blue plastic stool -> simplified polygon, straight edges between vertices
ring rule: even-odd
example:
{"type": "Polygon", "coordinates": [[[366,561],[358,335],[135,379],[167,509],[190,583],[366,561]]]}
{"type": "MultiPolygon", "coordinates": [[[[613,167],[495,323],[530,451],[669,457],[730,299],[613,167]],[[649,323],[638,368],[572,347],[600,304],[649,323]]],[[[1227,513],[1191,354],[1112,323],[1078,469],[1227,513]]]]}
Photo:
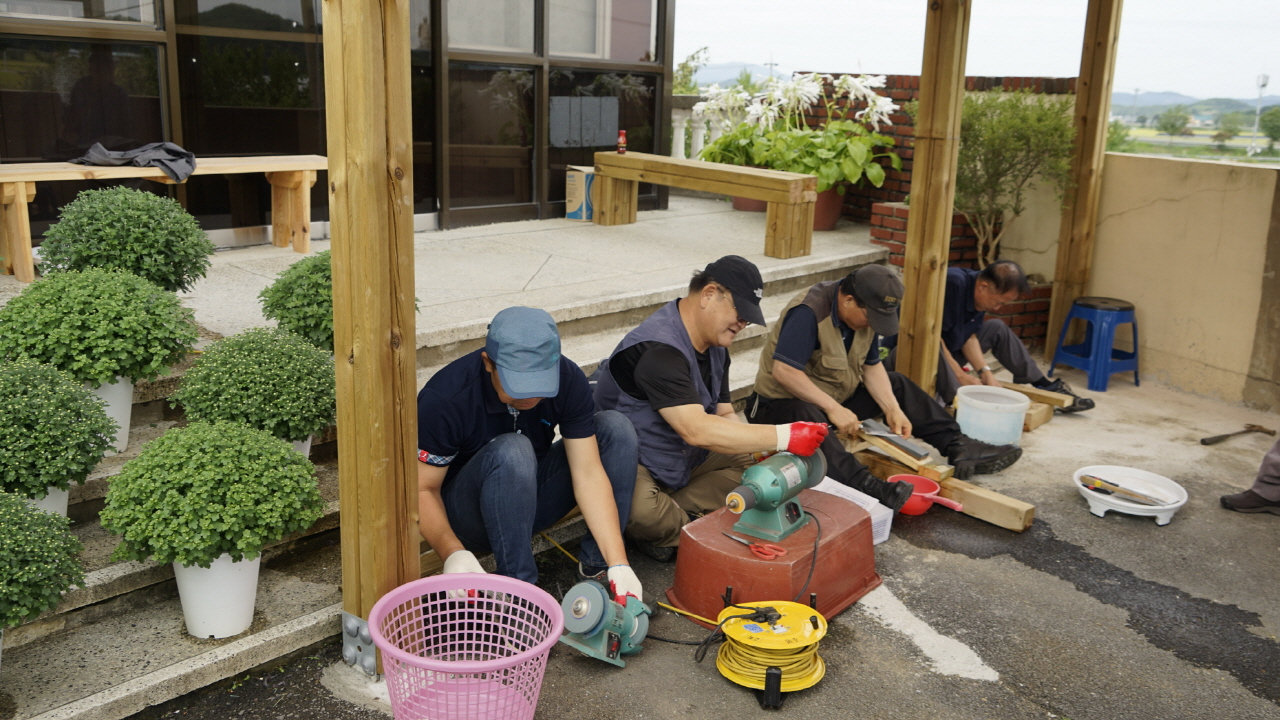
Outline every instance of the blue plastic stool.
{"type": "Polygon", "coordinates": [[[1060,363],[1087,371],[1089,391],[1105,392],[1111,375],[1118,372],[1134,371],[1135,385],[1140,385],[1138,373],[1138,331],[1133,304],[1122,300],[1104,297],[1082,297],[1075,300],[1063,325],[1048,375],[1052,377],[1053,367],[1060,363]],[[1064,347],[1062,343],[1073,318],[1078,318],[1090,323],[1084,343],[1064,347]],[[1131,323],[1133,335],[1133,353],[1113,348],[1117,325],[1131,323]]]}

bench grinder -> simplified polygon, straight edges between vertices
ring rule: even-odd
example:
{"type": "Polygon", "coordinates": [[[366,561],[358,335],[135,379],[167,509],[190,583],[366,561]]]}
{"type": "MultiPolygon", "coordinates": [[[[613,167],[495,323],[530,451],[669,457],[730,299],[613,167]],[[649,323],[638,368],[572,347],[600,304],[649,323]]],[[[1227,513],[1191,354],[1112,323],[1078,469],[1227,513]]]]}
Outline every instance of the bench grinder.
{"type": "Polygon", "coordinates": [[[750,467],[743,473],[742,484],[727,496],[726,503],[729,512],[741,516],[733,526],[735,531],[763,539],[777,541],[787,537],[806,524],[809,518],[796,498],[802,490],[816,486],[825,478],[827,467],[824,455],[818,450],[808,458],[785,452],[777,453],[750,467]]]}
{"type": "Polygon", "coordinates": [[[563,599],[561,605],[566,633],[560,637],[559,641],[588,655],[620,667],[626,667],[621,657],[639,653],[648,631],[648,622],[653,610],[631,594],[620,600],[595,580],[587,580],[574,585],[563,599]]]}

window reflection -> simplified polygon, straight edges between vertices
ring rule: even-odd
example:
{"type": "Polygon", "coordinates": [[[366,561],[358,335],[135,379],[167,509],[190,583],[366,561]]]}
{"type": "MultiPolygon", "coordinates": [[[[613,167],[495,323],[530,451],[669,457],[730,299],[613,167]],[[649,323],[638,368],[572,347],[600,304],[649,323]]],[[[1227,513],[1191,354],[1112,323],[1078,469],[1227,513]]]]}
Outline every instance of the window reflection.
{"type": "Polygon", "coordinates": [[[642,62],[654,61],[656,10],[656,0],[548,0],[547,8],[550,14],[549,51],[555,55],[642,62]]]}
{"type": "Polygon", "coordinates": [[[101,20],[156,25],[156,4],[151,0],[0,0],[0,15],[17,15],[36,16],[52,19],[78,19],[101,20]]]}
{"type": "Polygon", "coordinates": [[[319,33],[318,21],[321,14],[315,0],[176,0],[175,7],[176,20],[179,25],[226,28],[260,31],[310,33],[319,33]]]}
{"type": "Polygon", "coordinates": [[[534,92],[534,72],[519,68],[496,68],[492,66],[453,64],[450,68],[450,88],[449,119],[451,206],[456,207],[533,202],[533,194],[534,92]]]}
{"type": "Polygon", "coordinates": [[[533,35],[534,3],[527,0],[447,0],[449,48],[485,51],[508,51],[533,52],[533,35]]]}
{"type": "MultiPolygon", "coordinates": [[[[567,165],[594,165],[594,152],[615,149],[619,130],[627,130],[628,151],[654,152],[653,124],[656,82],[656,76],[579,70],[556,69],[550,75],[549,155],[550,171],[549,200],[564,200],[565,170],[567,165]]],[[[651,185],[641,184],[640,193],[650,192],[651,185]]]]}

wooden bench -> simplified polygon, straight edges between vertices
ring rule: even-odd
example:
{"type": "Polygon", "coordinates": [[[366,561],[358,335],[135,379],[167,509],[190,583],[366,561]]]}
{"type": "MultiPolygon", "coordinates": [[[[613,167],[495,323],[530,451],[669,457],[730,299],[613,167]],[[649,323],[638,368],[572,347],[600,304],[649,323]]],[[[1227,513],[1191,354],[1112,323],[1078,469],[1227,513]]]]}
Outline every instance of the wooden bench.
{"type": "Polygon", "coordinates": [[[606,226],[636,223],[638,184],[643,182],[759,200],[767,202],[765,256],[783,259],[808,255],[811,251],[814,210],[816,199],[816,177],[802,174],[737,166],[635,152],[597,152],[595,156],[595,198],[594,223],[606,226]]]}
{"type": "MultiPolygon", "coordinates": [[[[0,164],[0,254],[4,255],[0,270],[24,282],[33,282],[34,272],[28,205],[35,198],[35,182],[73,180],[109,180],[139,178],[166,184],[175,184],[159,167],[97,166],[58,162],[0,164]]],[[[327,170],[327,158],[316,155],[198,158],[193,175],[219,175],[263,172],[272,186],[272,244],[281,247],[291,246],[298,253],[309,253],[311,204],[310,192],[320,170],[327,170]]]]}

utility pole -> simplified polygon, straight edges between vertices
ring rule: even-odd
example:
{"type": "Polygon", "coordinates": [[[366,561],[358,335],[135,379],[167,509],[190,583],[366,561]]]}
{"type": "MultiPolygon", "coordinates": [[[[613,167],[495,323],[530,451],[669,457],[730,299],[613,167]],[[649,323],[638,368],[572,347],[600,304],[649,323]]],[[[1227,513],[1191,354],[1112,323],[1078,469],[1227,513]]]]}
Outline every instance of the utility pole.
{"type": "Polygon", "coordinates": [[[1133,112],[1134,110],[1134,123],[1137,124],[1138,110],[1138,106],[1140,90],[1139,88],[1135,88],[1134,93],[1133,112]]]}
{"type": "Polygon", "coordinates": [[[1260,120],[1261,102],[1264,91],[1269,81],[1269,75],[1263,74],[1258,76],[1257,80],[1258,86],[1258,96],[1255,114],[1255,122],[1254,124],[1251,143],[1247,150],[1248,156],[1252,156],[1260,152],[1261,148],[1258,142],[1258,135],[1260,120]]]}
{"type": "Polygon", "coordinates": [[[770,54],[769,58],[769,62],[765,62],[765,66],[769,68],[771,81],[774,77],[774,69],[778,64],[772,60],[772,55],[770,54]]]}

